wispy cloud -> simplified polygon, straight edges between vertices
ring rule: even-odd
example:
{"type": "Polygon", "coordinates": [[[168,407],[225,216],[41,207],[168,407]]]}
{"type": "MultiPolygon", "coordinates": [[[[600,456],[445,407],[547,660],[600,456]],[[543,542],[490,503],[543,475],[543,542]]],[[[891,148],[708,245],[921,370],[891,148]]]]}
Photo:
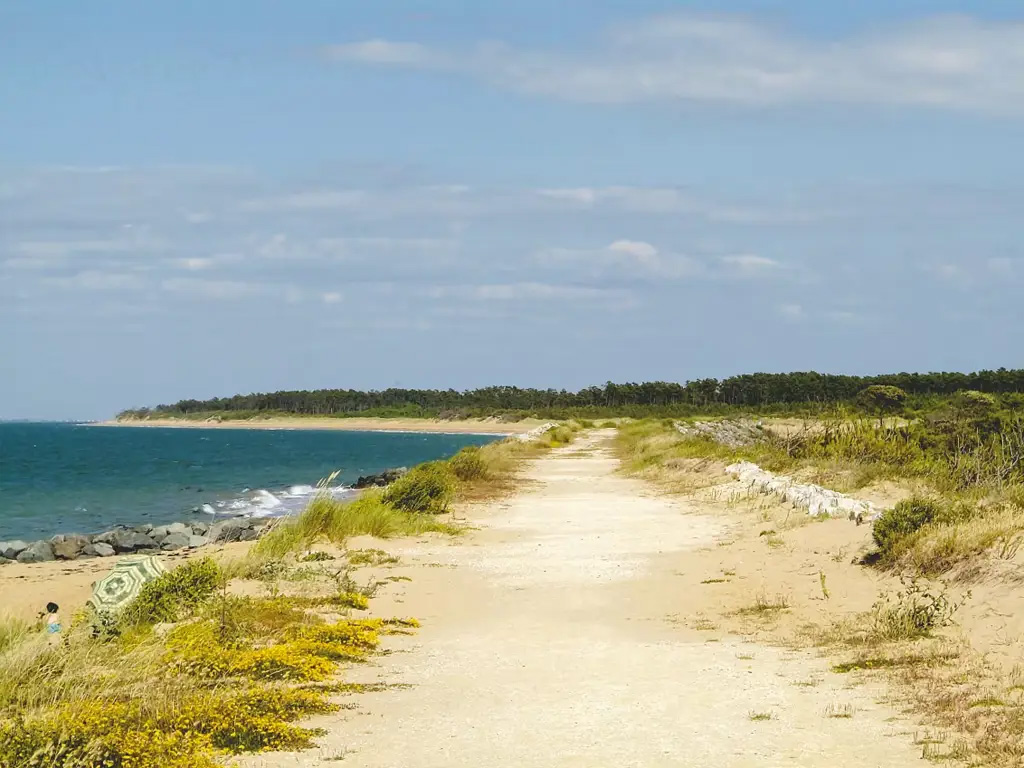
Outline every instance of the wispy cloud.
{"type": "Polygon", "coordinates": [[[778,271],[784,266],[776,260],[755,254],[740,254],[720,257],[720,262],[732,273],[744,277],[752,277],[761,276],[778,271]]]}
{"type": "Polygon", "coordinates": [[[694,260],[680,254],[664,253],[651,243],[639,240],[619,239],[601,248],[579,249],[552,247],[541,249],[535,255],[534,259],[544,266],[576,270],[578,274],[589,274],[595,277],[608,276],[612,273],[631,278],[641,277],[682,278],[701,271],[701,266],[694,260]]]}
{"type": "Polygon", "coordinates": [[[612,104],[653,101],[728,102],[755,106],[828,102],[909,106],[1024,114],[1024,24],[1017,22],[990,22],[963,15],[936,16],[891,28],[864,32],[837,40],[794,36],[772,26],[740,16],[677,14],[649,18],[611,29],[604,39],[585,51],[527,50],[500,43],[481,43],[467,49],[437,49],[415,43],[376,39],[330,46],[323,51],[328,61],[429,70],[480,78],[502,88],[572,101],[612,104]]]}

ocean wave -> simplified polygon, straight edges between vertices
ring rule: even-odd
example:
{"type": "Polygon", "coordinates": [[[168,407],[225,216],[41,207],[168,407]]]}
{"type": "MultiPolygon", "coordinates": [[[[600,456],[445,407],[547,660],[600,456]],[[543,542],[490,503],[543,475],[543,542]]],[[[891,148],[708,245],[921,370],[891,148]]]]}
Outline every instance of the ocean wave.
{"type": "MultiPolygon", "coordinates": [[[[266,489],[259,489],[252,491],[245,489],[241,497],[205,503],[193,510],[198,513],[227,517],[279,517],[297,513],[304,509],[311,497],[317,493],[319,489],[311,485],[292,485],[285,489],[273,492],[266,489]]],[[[332,498],[341,499],[356,495],[358,492],[347,486],[338,486],[324,489],[332,498]]]]}

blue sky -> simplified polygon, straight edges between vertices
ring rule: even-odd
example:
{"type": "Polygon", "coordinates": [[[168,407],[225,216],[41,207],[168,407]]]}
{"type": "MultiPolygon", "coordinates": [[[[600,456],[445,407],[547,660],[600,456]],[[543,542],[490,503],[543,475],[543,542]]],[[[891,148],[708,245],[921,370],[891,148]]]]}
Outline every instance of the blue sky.
{"type": "Polygon", "coordinates": [[[590,0],[495,2],[166,2],[28,3],[0,0],[0,418],[101,418],[124,407],[249,391],[321,387],[471,387],[497,383],[574,388],[607,380],[688,379],[755,371],[816,370],[853,373],[1024,366],[1021,296],[1024,276],[1024,13],[1016,2],[669,2],[590,0]]]}

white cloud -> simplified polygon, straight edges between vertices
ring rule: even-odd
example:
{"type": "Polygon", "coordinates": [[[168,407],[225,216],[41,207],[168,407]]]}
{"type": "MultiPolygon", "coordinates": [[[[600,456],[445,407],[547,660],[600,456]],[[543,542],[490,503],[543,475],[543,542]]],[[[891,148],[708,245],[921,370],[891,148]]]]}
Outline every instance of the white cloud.
{"type": "Polygon", "coordinates": [[[612,243],[608,246],[608,250],[614,253],[620,253],[628,256],[643,264],[653,264],[657,261],[658,251],[655,247],[646,242],[641,241],[619,240],[612,243]]]}
{"type": "Polygon", "coordinates": [[[131,290],[141,288],[145,282],[137,275],[124,273],[87,270],[68,277],[61,277],[45,278],[44,284],[64,289],[87,291],[108,291],[131,290]]]}
{"type": "Polygon", "coordinates": [[[786,303],[778,306],[778,312],[787,319],[796,320],[804,318],[804,311],[802,306],[797,303],[786,303]]]}
{"type": "Polygon", "coordinates": [[[333,291],[329,292],[321,293],[321,301],[326,304],[337,304],[341,302],[343,298],[342,294],[340,292],[333,291]]]}
{"type": "Polygon", "coordinates": [[[620,273],[622,277],[633,277],[644,275],[666,278],[681,278],[701,272],[701,266],[694,260],[679,254],[663,254],[653,244],[643,241],[619,239],[602,248],[592,249],[546,248],[536,252],[534,258],[545,266],[578,269],[595,277],[603,276],[612,271],[620,273]]]}
{"type": "Polygon", "coordinates": [[[330,46],[324,52],[331,59],[364,62],[368,63],[438,68],[450,64],[447,58],[422,45],[411,43],[396,42],[379,39],[374,39],[361,42],[330,46]]]}
{"type": "Polygon", "coordinates": [[[165,291],[172,293],[186,296],[222,300],[233,300],[254,297],[265,294],[269,291],[266,286],[250,282],[230,280],[208,280],[193,278],[171,278],[162,281],[161,288],[165,291]]]}
{"type": "Polygon", "coordinates": [[[481,301],[566,300],[600,300],[626,297],[628,292],[617,289],[607,289],[594,287],[532,282],[447,286],[435,286],[426,290],[424,294],[433,299],[450,298],[466,298],[481,301]]]}
{"type": "Polygon", "coordinates": [[[735,273],[745,277],[753,277],[777,270],[781,268],[781,264],[773,259],[753,254],[741,254],[721,257],[719,260],[735,273]]]}
{"type": "Polygon", "coordinates": [[[574,101],[615,104],[654,101],[695,101],[766,105],[831,102],[885,105],[889,104],[1008,113],[1024,113],[1024,22],[987,22],[964,15],[932,16],[896,27],[859,33],[838,39],[798,37],[744,17],[683,14],[651,17],[612,29],[606,40],[588,50],[547,51],[518,49],[504,44],[484,43],[463,51],[438,50],[414,43],[374,40],[332,46],[324,51],[328,60],[461,73],[516,91],[574,101]]]}
{"type": "Polygon", "coordinates": [[[992,258],[987,260],[987,266],[990,272],[997,275],[1004,276],[1010,276],[1014,274],[1015,268],[1015,263],[1013,259],[1002,257],[992,258]]]}

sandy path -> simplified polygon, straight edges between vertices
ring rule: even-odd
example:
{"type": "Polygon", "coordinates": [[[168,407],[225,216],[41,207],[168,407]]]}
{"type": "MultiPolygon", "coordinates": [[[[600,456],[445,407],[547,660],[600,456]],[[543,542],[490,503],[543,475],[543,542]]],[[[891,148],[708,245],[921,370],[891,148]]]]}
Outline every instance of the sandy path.
{"type": "Polygon", "coordinates": [[[722,517],[704,516],[684,502],[656,495],[640,482],[613,475],[616,463],[602,443],[610,435],[598,431],[532,465],[525,491],[474,514],[482,529],[458,544],[434,540],[395,549],[405,564],[393,572],[413,577],[376,601],[378,612],[418,616],[425,626],[415,637],[394,639],[394,654],[347,674],[349,679],[408,683],[410,687],[359,697],[360,708],[315,722],[329,731],[320,748],[307,753],[246,758],[245,765],[261,766],[355,766],[375,768],[578,766],[582,768],[682,766],[919,766],[920,748],[912,745],[913,726],[878,701],[880,692],[829,672],[823,659],[732,639],[712,643],[687,620],[687,589],[673,571],[689,551],[713,546],[725,532],[722,517]],[[849,708],[851,719],[828,718],[828,707],[849,708]],[[751,713],[771,713],[772,720],[752,720],[751,713]]]}

